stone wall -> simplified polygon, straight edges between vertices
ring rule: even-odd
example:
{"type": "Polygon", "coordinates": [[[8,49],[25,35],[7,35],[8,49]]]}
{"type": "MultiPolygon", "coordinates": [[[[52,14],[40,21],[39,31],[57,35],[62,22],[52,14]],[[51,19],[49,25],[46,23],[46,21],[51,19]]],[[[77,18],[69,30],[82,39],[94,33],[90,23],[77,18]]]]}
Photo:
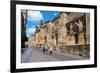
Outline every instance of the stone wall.
{"type": "Polygon", "coordinates": [[[90,18],[88,13],[81,13],[73,12],[69,14],[68,14],[64,12],[62,12],[59,17],[52,21],[49,21],[41,25],[41,27],[39,27],[36,31],[36,33],[35,33],[33,38],[35,39],[32,41],[34,46],[37,45],[41,44],[41,46],[50,46],[48,47],[52,46],[55,50],[60,51],[66,53],[67,53],[83,56],[89,57],[89,52],[90,46],[89,48],[90,40],[89,42],[90,38],[90,30],[89,32],[90,28],[89,30],[90,26],[90,23],[89,18],[90,18]]]}
{"type": "Polygon", "coordinates": [[[85,57],[90,58],[90,45],[88,44],[86,45],[73,45],[63,46],[59,46],[59,51],[62,53],[71,54],[85,57]]]}

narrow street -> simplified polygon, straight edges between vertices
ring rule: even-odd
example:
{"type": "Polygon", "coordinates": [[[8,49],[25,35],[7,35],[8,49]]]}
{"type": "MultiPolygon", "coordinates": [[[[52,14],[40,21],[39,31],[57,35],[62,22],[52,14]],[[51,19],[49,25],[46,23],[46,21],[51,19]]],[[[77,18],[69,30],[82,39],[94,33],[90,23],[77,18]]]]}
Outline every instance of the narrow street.
{"type": "Polygon", "coordinates": [[[23,53],[21,53],[21,62],[24,63],[36,62],[40,62],[53,61],[67,61],[71,60],[69,61],[74,60],[85,60],[88,58],[79,57],[81,56],[69,55],[63,55],[59,53],[55,52],[54,51],[52,55],[50,55],[44,54],[41,49],[37,48],[23,48],[25,49],[23,53]]]}

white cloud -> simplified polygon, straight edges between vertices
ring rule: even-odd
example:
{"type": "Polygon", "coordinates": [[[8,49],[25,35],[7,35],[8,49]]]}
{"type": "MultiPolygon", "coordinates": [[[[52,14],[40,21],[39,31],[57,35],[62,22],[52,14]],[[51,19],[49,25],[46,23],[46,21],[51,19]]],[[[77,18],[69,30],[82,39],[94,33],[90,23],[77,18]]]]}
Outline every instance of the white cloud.
{"type": "Polygon", "coordinates": [[[26,32],[27,33],[27,37],[31,36],[33,33],[34,35],[34,33],[36,29],[34,28],[28,28],[26,32]]]}
{"type": "Polygon", "coordinates": [[[25,35],[28,37],[30,37],[30,35],[28,34],[25,35]]]}
{"type": "Polygon", "coordinates": [[[43,17],[40,11],[28,11],[28,20],[33,21],[38,21],[43,20],[43,17]]]}
{"type": "Polygon", "coordinates": [[[57,13],[54,13],[54,16],[57,16],[57,13]]]}

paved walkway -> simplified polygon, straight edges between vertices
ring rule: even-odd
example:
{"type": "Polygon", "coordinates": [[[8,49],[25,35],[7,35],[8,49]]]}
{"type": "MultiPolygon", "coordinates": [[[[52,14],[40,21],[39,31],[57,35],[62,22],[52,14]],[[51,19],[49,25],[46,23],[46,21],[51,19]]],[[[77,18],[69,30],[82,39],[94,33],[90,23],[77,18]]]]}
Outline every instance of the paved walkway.
{"type": "Polygon", "coordinates": [[[84,58],[79,56],[73,55],[68,55],[70,54],[67,55],[56,52],[55,52],[51,55],[49,55],[43,54],[42,50],[38,48],[25,48],[24,54],[23,52],[21,56],[21,61],[22,63],[35,62],[39,62],[52,61],[62,61],[75,60],[85,60],[88,58],[84,58]]]}

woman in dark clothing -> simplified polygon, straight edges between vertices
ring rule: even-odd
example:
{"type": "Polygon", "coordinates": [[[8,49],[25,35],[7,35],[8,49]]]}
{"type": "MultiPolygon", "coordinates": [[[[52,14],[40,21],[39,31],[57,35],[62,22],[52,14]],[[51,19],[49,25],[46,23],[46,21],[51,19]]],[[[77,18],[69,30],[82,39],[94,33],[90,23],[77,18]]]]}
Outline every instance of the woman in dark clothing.
{"type": "Polygon", "coordinates": [[[43,47],[43,48],[43,52],[45,55],[46,51],[45,47],[43,47]]]}

